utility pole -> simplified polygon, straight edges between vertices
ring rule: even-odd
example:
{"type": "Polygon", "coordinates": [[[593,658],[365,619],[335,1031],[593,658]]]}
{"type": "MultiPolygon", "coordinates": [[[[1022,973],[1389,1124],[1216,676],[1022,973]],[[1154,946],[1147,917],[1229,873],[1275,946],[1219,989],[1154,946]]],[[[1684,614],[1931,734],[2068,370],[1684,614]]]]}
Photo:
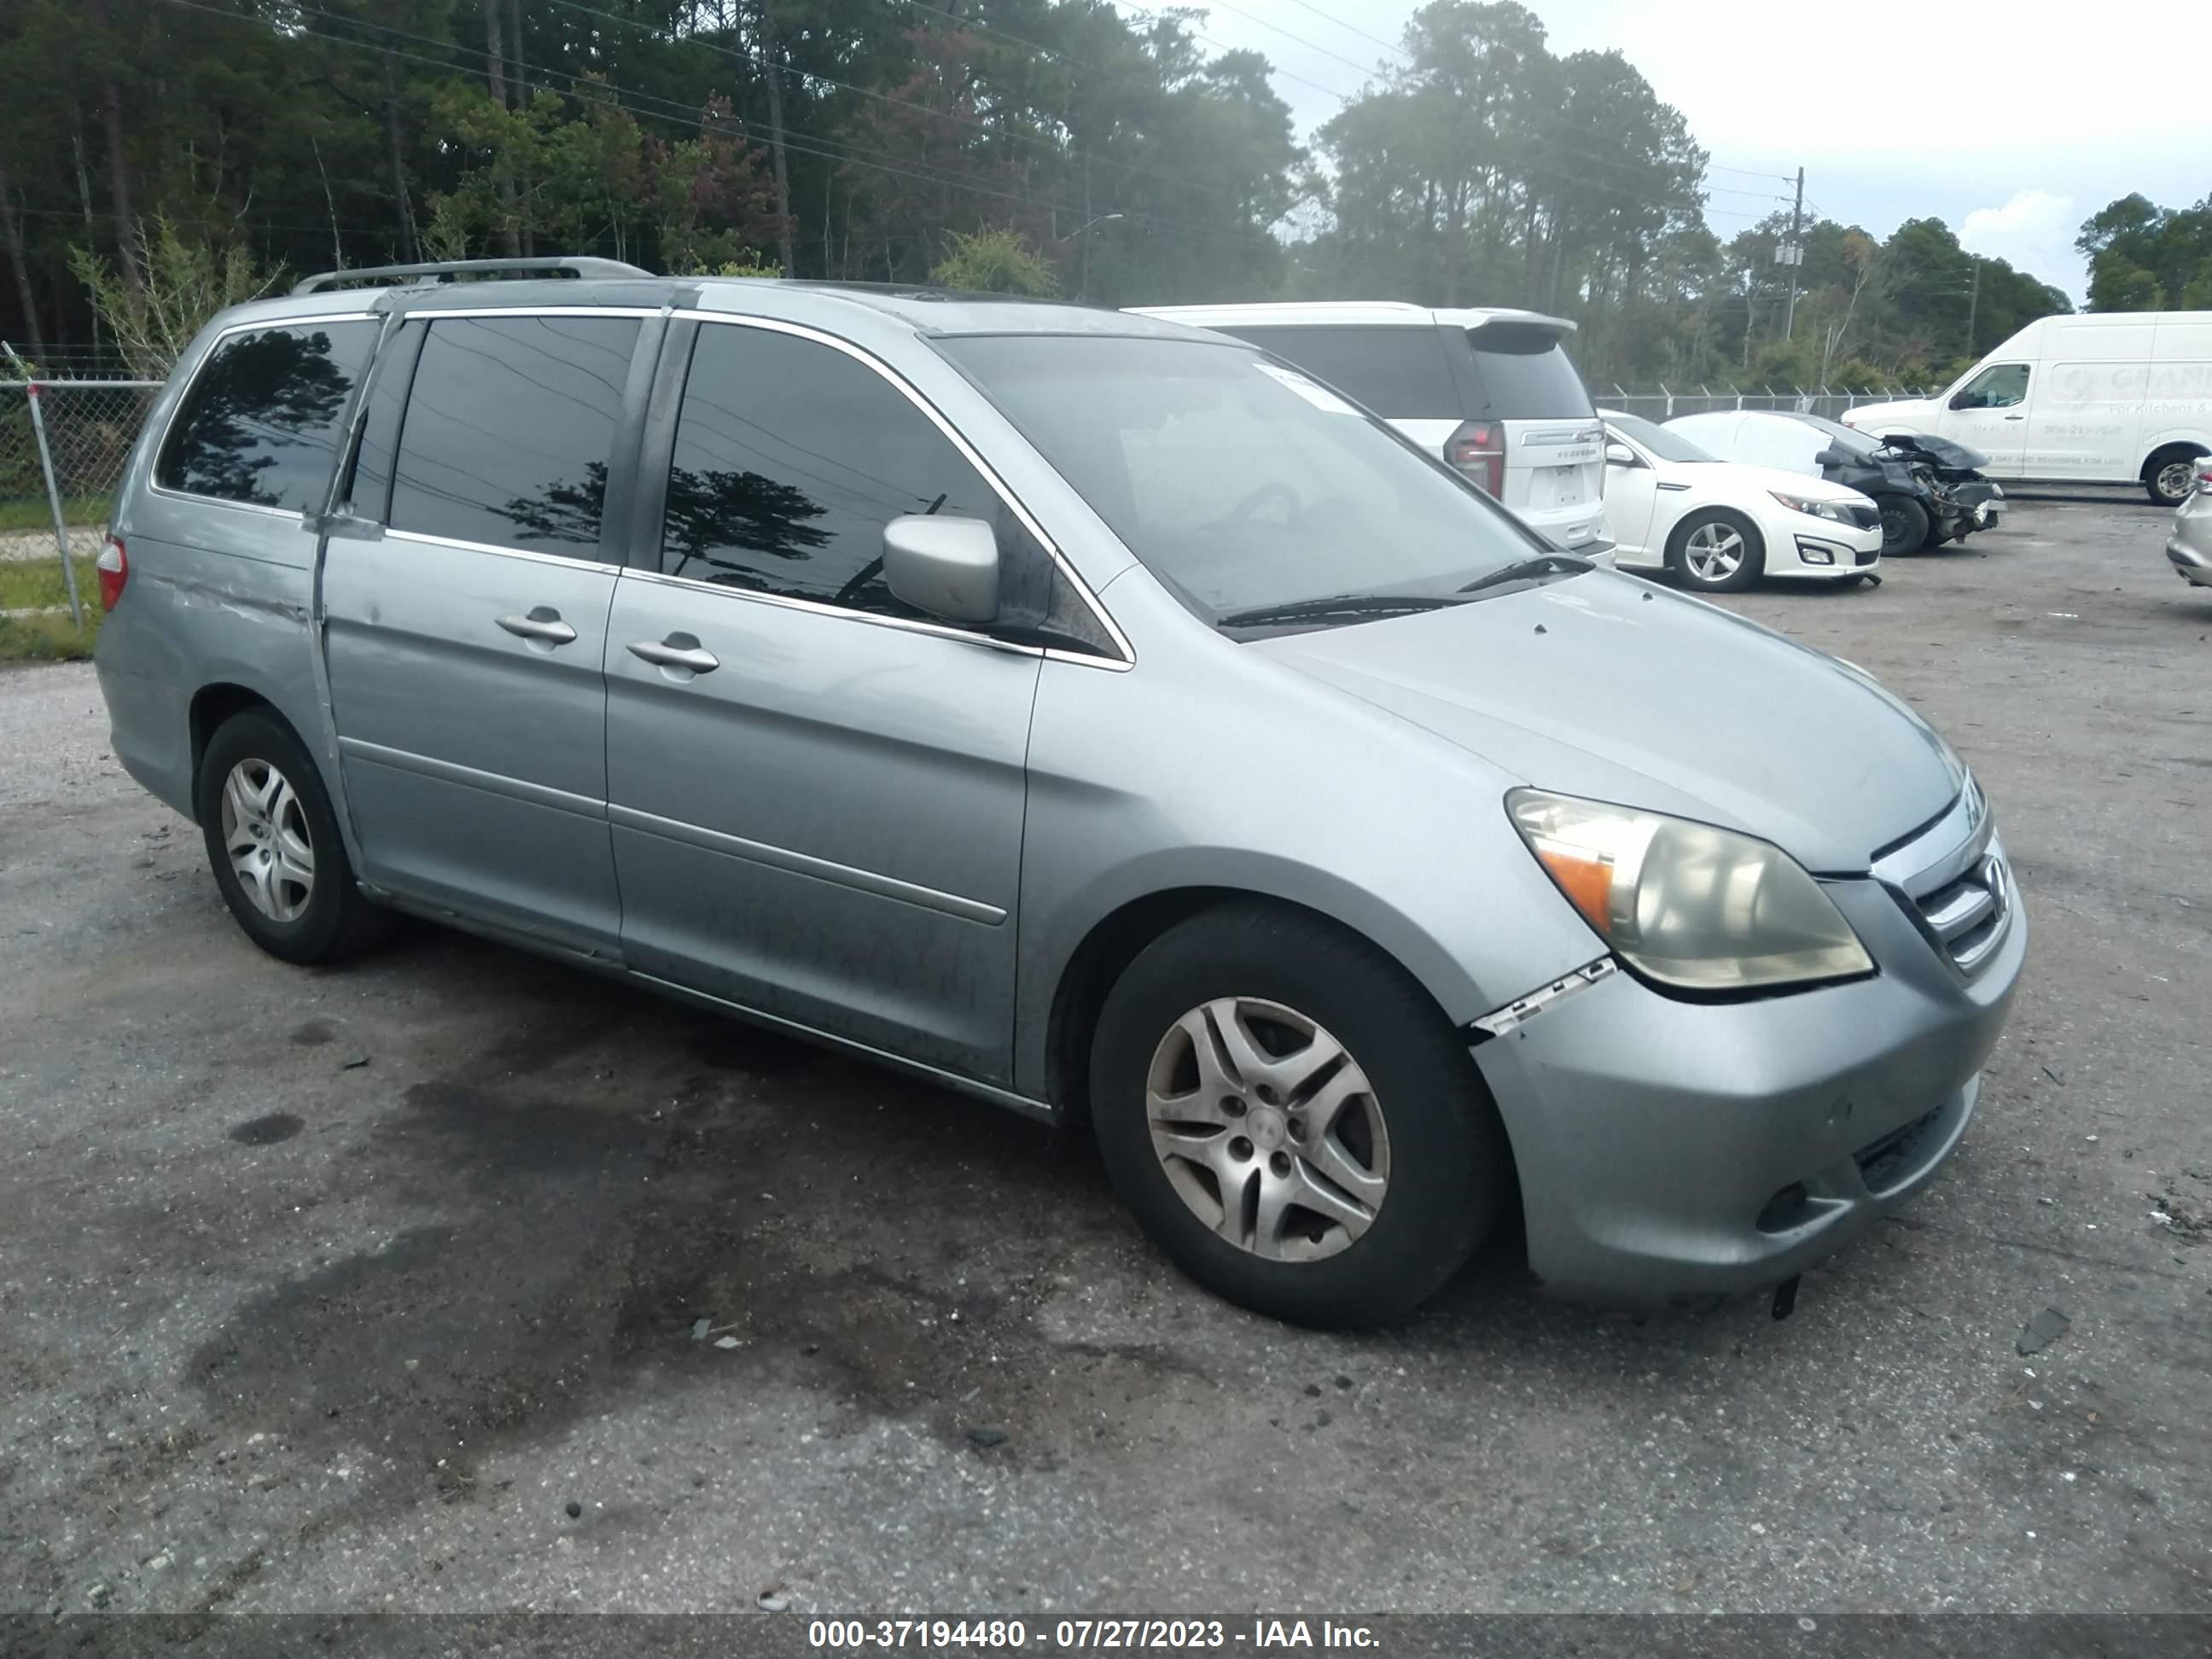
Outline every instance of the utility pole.
{"type": "Polygon", "coordinates": [[[1803,203],[1804,168],[1801,166],[1796,173],[1789,250],[1789,262],[1790,272],[1788,307],[1785,314],[1784,339],[1791,339],[1794,325],[1794,309],[1798,290],[1798,273],[1802,264],[1802,251],[1800,240],[1803,203]]]}
{"type": "Polygon", "coordinates": [[[1970,291],[1970,307],[1966,330],[1966,354],[1969,357],[1975,356],[1975,325],[1978,311],[1980,260],[1974,257],[1972,267],[1972,278],[1970,291]]]}

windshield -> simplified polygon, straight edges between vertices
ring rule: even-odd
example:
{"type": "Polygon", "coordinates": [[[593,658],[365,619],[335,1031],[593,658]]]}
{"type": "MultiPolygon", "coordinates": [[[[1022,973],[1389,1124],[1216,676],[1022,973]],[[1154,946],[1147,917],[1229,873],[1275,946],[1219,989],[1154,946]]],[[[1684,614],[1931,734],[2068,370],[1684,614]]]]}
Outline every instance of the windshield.
{"type": "Polygon", "coordinates": [[[1866,434],[1828,418],[1808,414],[1800,414],[1794,417],[1815,428],[1832,440],[1832,447],[1862,458],[1872,456],[1882,447],[1866,434]]]}
{"type": "Polygon", "coordinates": [[[1679,434],[1643,417],[1624,415],[1609,415],[1605,417],[1612,428],[1662,460],[1678,463],[1716,463],[1719,459],[1679,434]]]}
{"type": "Polygon", "coordinates": [[[1066,336],[953,337],[933,343],[973,379],[1146,564],[1209,621],[1232,613],[1351,594],[1449,594],[1489,573],[1548,549],[1482,494],[1315,381],[1243,348],[1198,341],[1066,336]]]}

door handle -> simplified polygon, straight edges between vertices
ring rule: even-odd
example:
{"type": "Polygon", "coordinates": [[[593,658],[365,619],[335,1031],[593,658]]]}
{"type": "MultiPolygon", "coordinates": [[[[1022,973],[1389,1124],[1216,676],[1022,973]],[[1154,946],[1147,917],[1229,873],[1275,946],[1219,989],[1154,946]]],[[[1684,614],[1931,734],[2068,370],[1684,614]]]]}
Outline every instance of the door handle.
{"type": "Polygon", "coordinates": [[[513,635],[527,639],[543,641],[556,646],[573,642],[577,637],[576,629],[560,620],[558,612],[550,607],[540,605],[523,616],[509,615],[497,617],[498,626],[513,635]]]}
{"type": "Polygon", "coordinates": [[[704,674],[720,667],[719,658],[699,646],[696,637],[684,634],[671,634],[665,641],[632,641],[627,647],[630,653],[641,659],[662,667],[685,669],[695,674],[704,674]]]}
{"type": "Polygon", "coordinates": [[[2008,422],[2018,422],[2025,419],[2025,416],[2014,414],[2015,415],[2008,415],[2004,417],[2008,422]]]}

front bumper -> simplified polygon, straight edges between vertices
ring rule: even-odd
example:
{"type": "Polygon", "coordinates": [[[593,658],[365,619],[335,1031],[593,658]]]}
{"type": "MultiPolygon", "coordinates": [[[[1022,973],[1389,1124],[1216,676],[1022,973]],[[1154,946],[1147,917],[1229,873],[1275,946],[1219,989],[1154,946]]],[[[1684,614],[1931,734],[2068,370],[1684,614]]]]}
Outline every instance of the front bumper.
{"type": "Polygon", "coordinates": [[[1881,968],[1868,980],[1755,1001],[1697,1004],[1663,996],[1624,972],[1613,972],[1473,1049],[1504,1118],[1523,1194],[1530,1271],[1556,1293],[1632,1305],[1691,1302],[1778,1284],[1832,1253],[1922,1188],[1958,1144],[1978,1100],[1980,1069],[2000,1036],[2025,957],[2027,922],[2016,901],[2002,942],[1975,977],[1966,978],[1928,941],[1891,890],[1869,879],[1826,884],[1881,968]]]}
{"type": "Polygon", "coordinates": [[[2179,576],[2194,585],[2212,586],[2212,554],[2191,545],[2178,534],[2166,543],[2166,555],[2179,576]]]}

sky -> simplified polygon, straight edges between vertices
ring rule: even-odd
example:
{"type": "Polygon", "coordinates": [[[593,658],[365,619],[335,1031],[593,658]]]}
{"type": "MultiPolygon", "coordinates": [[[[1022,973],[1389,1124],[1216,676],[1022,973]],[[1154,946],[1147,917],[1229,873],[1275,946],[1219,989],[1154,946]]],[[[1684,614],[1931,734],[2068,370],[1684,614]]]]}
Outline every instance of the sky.
{"type": "MultiPolygon", "coordinates": [[[[1802,0],[1523,0],[1546,23],[1554,53],[1618,48],[1682,114],[1709,155],[1707,221],[1724,240],[1787,199],[1801,165],[1809,210],[1885,237],[1906,218],[1941,217],[1972,252],[2008,261],[2082,301],[2087,273],[2072,244],[2081,221],[2131,191],[2171,208],[2191,204],[2212,191],[2212,112],[2194,69],[2212,22],[2212,0],[1941,0],[1931,5],[1802,0]]],[[[1218,47],[1255,48],[1268,56],[1304,143],[1393,54],[1413,0],[1184,0],[1207,13],[1197,26],[1218,47]]]]}

